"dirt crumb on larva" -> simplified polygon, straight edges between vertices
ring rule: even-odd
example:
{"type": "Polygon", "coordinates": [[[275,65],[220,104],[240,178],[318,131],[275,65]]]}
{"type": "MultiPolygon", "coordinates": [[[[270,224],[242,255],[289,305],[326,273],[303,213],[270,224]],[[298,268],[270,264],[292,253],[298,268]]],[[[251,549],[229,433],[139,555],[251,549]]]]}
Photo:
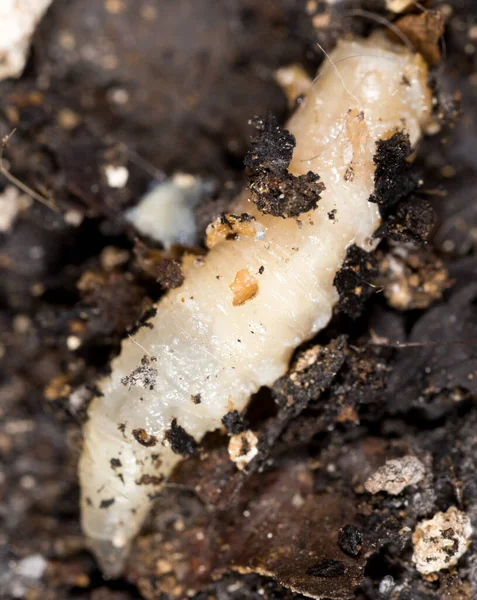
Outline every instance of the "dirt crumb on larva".
{"type": "Polygon", "coordinates": [[[385,216],[389,209],[415,191],[418,186],[418,178],[411,164],[408,160],[413,152],[408,135],[402,132],[398,132],[389,138],[377,142],[374,162],[376,166],[375,173],[375,190],[368,200],[379,205],[381,213],[385,216]]]}
{"type": "Polygon", "coordinates": [[[121,383],[128,388],[137,387],[147,390],[153,390],[156,382],[158,372],[156,368],[153,364],[156,360],[155,358],[144,355],[141,361],[141,365],[130,374],[121,379],[121,383]]]}
{"type": "Polygon", "coordinates": [[[250,237],[254,237],[257,232],[257,226],[255,222],[255,217],[246,213],[241,213],[239,216],[231,213],[223,213],[209,225],[206,230],[206,246],[210,249],[219,243],[224,240],[236,240],[241,235],[250,237]]]}
{"type": "Polygon", "coordinates": [[[190,396],[193,403],[194,404],[201,404],[202,401],[201,394],[194,394],[190,396]]]}
{"type": "Polygon", "coordinates": [[[106,509],[113,505],[115,501],[114,497],[109,499],[105,499],[101,500],[99,508],[102,509],[106,509]]]}
{"type": "Polygon", "coordinates": [[[244,163],[250,171],[249,182],[252,200],[261,212],[285,218],[298,216],[316,208],[322,192],[325,188],[318,175],[311,172],[296,177],[288,172],[288,167],[290,163],[295,145],[295,139],[293,135],[279,126],[274,116],[270,115],[266,118],[256,118],[251,122],[259,133],[252,140],[252,148],[245,158],[244,163]]]}
{"type": "Polygon", "coordinates": [[[137,428],[132,431],[133,436],[137,442],[143,446],[148,447],[152,447],[154,446],[159,442],[156,436],[149,434],[142,428],[137,428]]]}
{"type": "Polygon", "coordinates": [[[178,424],[176,419],[172,419],[171,426],[165,433],[165,440],[169,443],[171,448],[174,453],[184,456],[192,456],[198,451],[198,444],[194,439],[183,427],[178,424]]]}
{"type": "Polygon", "coordinates": [[[143,474],[136,482],[137,485],[150,485],[157,486],[161,484],[165,478],[161,475],[159,476],[147,474],[143,474]]]}
{"type": "Polygon", "coordinates": [[[256,295],[258,293],[259,287],[257,279],[252,275],[248,269],[242,269],[237,272],[234,280],[229,286],[233,293],[233,301],[232,299],[233,306],[240,306],[248,301],[253,299],[256,295]]]}

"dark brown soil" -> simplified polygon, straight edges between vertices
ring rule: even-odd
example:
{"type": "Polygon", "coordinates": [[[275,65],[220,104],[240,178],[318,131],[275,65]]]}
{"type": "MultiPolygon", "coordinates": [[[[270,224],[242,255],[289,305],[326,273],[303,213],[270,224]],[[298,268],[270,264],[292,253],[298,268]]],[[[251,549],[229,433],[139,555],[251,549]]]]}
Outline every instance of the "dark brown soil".
{"type": "Polygon", "coordinates": [[[476,539],[455,568],[424,580],[411,562],[411,534],[417,522],[453,505],[466,512],[477,529],[477,197],[477,8],[472,0],[426,3],[442,10],[446,20],[442,57],[432,71],[441,131],[423,142],[411,170],[382,150],[381,198],[385,220],[380,233],[385,237],[368,268],[354,253],[339,273],[340,305],[329,327],[296,353],[288,374],[253,399],[246,416],[229,414],[225,423],[230,434],[248,427],[260,434],[259,455],[240,473],[228,458],[226,431],[208,436],[197,454],[186,431],[171,430],[179,452],[189,455],[156,501],[152,516],[135,544],[123,578],[105,581],[84,544],[79,522],[76,466],[81,446],[81,426],[99,374],[106,372],[123,336],[152,317],[154,303],[166,289],[181,284],[180,247],[168,252],[146,239],[138,240],[122,216],[152,184],[179,170],[204,177],[211,195],[196,209],[202,233],[208,221],[223,212],[238,188],[247,180],[242,164],[254,132],[248,120],[272,114],[281,126],[287,116],[287,101],[273,79],[276,68],[297,62],[313,73],[322,59],[316,40],[329,51],[337,37],[349,30],[365,34],[378,25],[373,18],[390,17],[379,0],[346,0],[337,4],[300,0],[56,0],[35,34],[27,68],[20,79],[0,82],[0,136],[17,129],[6,151],[9,168],[18,178],[55,201],[58,213],[34,201],[0,237],[0,465],[0,598],[112,600],[186,598],[222,600],[316,598],[368,600],[471,600],[477,598],[476,539]],[[364,482],[386,459],[416,454],[428,469],[425,480],[395,496],[366,494],[364,482]],[[406,306],[394,308],[389,256],[403,260],[402,284],[409,294],[406,306]],[[127,167],[127,187],[108,186],[107,167],[127,167]]]}

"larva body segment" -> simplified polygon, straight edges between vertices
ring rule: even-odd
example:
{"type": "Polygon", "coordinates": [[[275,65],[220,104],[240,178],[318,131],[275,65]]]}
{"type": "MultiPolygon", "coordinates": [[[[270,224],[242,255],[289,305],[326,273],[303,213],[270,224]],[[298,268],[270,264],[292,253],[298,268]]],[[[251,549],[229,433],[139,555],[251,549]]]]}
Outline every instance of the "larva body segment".
{"type": "Polygon", "coordinates": [[[373,192],[376,142],[404,129],[414,145],[420,137],[422,124],[429,118],[431,98],[426,82],[427,71],[421,58],[376,36],[367,40],[340,43],[331,57],[340,73],[326,63],[308,95],[287,126],[297,140],[290,171],[298,176],[311,170],[319,174],[326,187],[317,209],[295,220],[261,215],[244,192],[233,212],[253,214],[256,235],[245,235],[216,244],[204,260],[186,265],[184,285],[168,293],[158,304],[156,316],[133,337],[124,341],[121,353],[112,363],[112,373],[98,385],[103,395],[92,402],[85,430],[85,442],[80,464],[83,527],[106,573],[112,575],[120,571],[130,543],[139,530],[151,504],[151,500],[178,461],[208,432],[219,427],[223,416],[230,410],[244,410],[251,394],[264,385],[270,385],[285,372],[294,348],[327,325],[338,295],[332,283],[351,243],[371,250],[370,238],[380,222],[378,206],[367,201],[373,192]],[[245,270],[253,295],[234,303],[234,284],[238,272],[245,270]],[[334,222],[327,214],[336,208],[334,222]]]}

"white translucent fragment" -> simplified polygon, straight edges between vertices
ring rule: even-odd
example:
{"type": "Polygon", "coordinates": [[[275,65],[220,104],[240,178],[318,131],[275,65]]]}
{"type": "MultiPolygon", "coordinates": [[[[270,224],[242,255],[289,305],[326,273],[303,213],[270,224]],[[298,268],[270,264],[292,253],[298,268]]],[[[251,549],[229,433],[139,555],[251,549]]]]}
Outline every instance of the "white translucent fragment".
{"type": "Polygon", "coordinates": [[[445,513],[441,512],[436,513],[432,519],[422,521],[417,525],[412,537],[414,550],[412,559],[421,574],[427,575],[456,565],[461,556],[468,550],[472,529],[470,518],[463,512],[454,507],[450,507],[445,513]]]}
{"type": "Polygon", "coordinates": [[[191,175],[179,173],[172,178],[158,185],[144,196],[137,205],[126,213],[126,219],[141,233],[148,236],[154,240],[162,243],[168,249],[172,244],[193,245],[197,242],[197,227],[193,209],[199,202],[203,196],[205,190],[203,181],[191,175]]]}
{"type": "Polygon", "coordinates": [[[0,80],[10,77],[17,77],[21,75],[25,65],[28,53],[30,41],[36,27],[49,6],[53,0],[0,0],[0,80]]]}
{"type": "Polygon", "coordinates": [[[27,196],[23,194],[14,186],[7,186],[0,195],[0,232],[6,232],[10,231],[19,213],[24,209],[29,207],[31,203],[31,199],[27,196]]]}
{"type": "Polygon", "coordinates": [[[182,457],[162,442],[174,418],[198,442],[205,433],[221,426],[221,418],[231,410],[243,411],[253,393],[285,374],[293,349],[327,325],[338,295],[332,281],[352,243],[369,250],[373,245],[370,239],[380,221],[378,206],[367,202],[374,189],[376,142],[404,129],[415,145],[430,112],[431,96],[427,86],[427,71],[421,58],[376,36],[367,40],[341,42],[331,56],[340,74],[326,62],[308,95],[287,125],[297,140],[290,171],[297,175],[311,170],[319,174],[326,187],[317,209],[296,219],[283,219],[259,214],[244,191],[233,212],[248,212],[256,217],[261,234],[217,243],[202,261],[191,261],[184,267],[185,281],[181,287],[169,292],[159,303],[151,328],[142,327],[133,338],[124,341],[120,355],[112,362],[112,374],[98,384],[103,396],[92,401],[84,433],[85,443],[80,465],[83,528],[105,571],[111,575],[120,571],[130,543],[139,530],[151,506],[150,496],[158,491],[157,476],[166,478],[182,457]],[[234,305],[234,292],[230,287],[239,271],[245,271],[258,282],[258,292],[241,305],[234,305]],[[336,209],[335,219],[331,221],[327,213],[336,209]]]}

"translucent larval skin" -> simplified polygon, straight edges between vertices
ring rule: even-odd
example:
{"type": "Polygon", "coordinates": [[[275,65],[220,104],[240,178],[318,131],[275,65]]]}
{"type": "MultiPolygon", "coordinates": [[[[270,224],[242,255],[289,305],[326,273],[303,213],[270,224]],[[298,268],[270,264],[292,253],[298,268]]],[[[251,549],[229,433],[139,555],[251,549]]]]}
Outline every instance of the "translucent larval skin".
{"type": "Polygon", "coordinates": [[[82,497],[82,525],[105,571],[111,575],[120,571],[130,543],[139,530],[151,506],[150,496],[161,487],[141,480],[142,475],[167,476],[182,457],[172,451],[164,437],[173,419],[199,442],[205,433],[220,427],[222,416],[232,409],[244,410],[252,393],[285,374],[293,349],[327,325],[338,296],[332,282],[344,259],[348,247],[353,243],[368,250],[373,246],[370,239],[380,222],[378,205],[367,202],[374,189],[374,160],[376,142],[404,129],[414,145],[430,112],[431,97],[427,84],[427,71],[422,58],[377,36],[366,40],[340,42],[332,55],[336,68],[326,62],[307,96],[287,126],[297,140],[290,171],[298,176],[311,170],[319,174],[326,187],[317,209],[294,220],[261,215],[244,192],[233,212],[248,212],[256,217],[257,235],[219,242],[203,260],[184,267],[186,277],[183,285],[161,299],[151,324],[124,341],[120,355],[113,361],[111,375],[98,384],[103,395],[92,402],[84,432],[85,442],[79,468],[82,497]],[[258,280],[258,293],[244,304],[234,307],[230,285],[243,268],[258,280]],[[140,366],[145,355],[156,379],[144,386],[121,382],[140,366]],[[145,447],[132,432],[144,429],[153,445],[145,447]],[[193,403],[192,397],[200,394],[200,404],[193,403]],[[336,208],[334,222],[327,214],[336,208]]]}

